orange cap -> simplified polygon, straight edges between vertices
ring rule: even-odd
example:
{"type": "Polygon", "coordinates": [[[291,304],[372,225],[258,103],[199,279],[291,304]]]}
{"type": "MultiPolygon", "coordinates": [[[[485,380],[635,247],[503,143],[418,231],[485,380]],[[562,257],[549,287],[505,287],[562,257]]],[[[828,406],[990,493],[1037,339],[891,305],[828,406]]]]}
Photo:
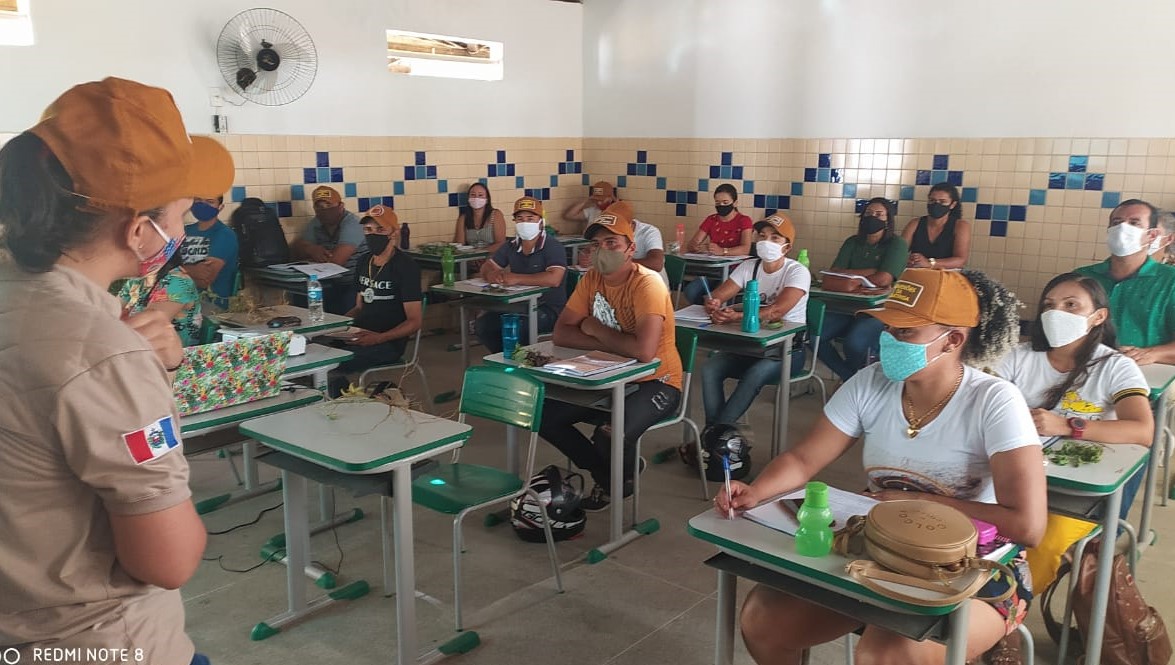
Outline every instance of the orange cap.
{"type": "Polygon", "coordinates": [[[632,221],[632,208],[627,202],[621,201],[611,205],[604,211],[585,229],[584,237],[589,240],[599,228],[605,229],[614,234],[623,236],[632,241],[634,240],[634,225],[632,221]]]}
{"type": "Polygon", "coordinates": [[[233,182],[235,173],[231,156],[223,146],[210,138],[189,136],[171,94],[166,90],[119,78],[107,78],[101,81],[80,84],[66,91],[45,109],[40,121],[28,131],[41,139],[63,166],[73,182],[73,192],[88,199],[87,207],[98,210],[144,211],[187,197],[214,198],[223,195],[233,182]]]}
{"type": "Polygon", "coordinates": [[[392,208],[381,205],[377,205],[372,207],[367,211],[367,215],[374,219],[380,226],[389,231],[394,232],[399,228],[400,224],[397,215],[392,208]]]}
{"type": "Polygon", "coordinates": [[[523,211],[530,211],[542,217],[544,213],[541,201],[533,197],[525,196],[516,200],[513,210],[513,215],[523,211]]]}
{"type": "Polygon", "coordinates": [[[891,327],[902,328],[918,327],[936,323],[948,326],[974,327],[979,324],[980,312],[978,295],[968,278],[956,271],[931,269],[906,269],[894,285],[892,293],[880,308],[863,310],[891,327]]]}
{"type": "Polygon", "coordinates": [[[599,181],[592,185],[590,191],[590,197],[593,199],[614,198],[614,188],[612,184],[606,181],[599,181]]]}
{"type": "Polygon", "coordinates": [[[790,244],[794,244],[796,233],[795,227],[793,223],[787,215],[781,212],[777,212],[754,224],[753,228],[757,231],[764,225],[768,225],[775,229],[777,232],[788,240],[790,244]]]}
{"type": "Polygon", "coordinates": [[[321,185],[313,190],[311,195],[312,205],[320,201],[327,201],[333,206],[337,205],[342,202],[342,198],[337,190],[329,186],[321,185]]]}

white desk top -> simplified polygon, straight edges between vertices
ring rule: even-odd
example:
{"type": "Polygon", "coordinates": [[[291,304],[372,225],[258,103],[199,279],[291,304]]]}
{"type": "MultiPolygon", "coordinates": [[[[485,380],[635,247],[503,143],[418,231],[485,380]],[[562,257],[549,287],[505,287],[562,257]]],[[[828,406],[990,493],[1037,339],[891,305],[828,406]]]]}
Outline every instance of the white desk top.
{"type": "Polygon", "coordinates": [[[380,402],[336,402],[322,403],[283,413],[250,420],[239,426],[242,433],[275,449],[337,471],[359,474],[382,473],[404,464],[461,446],[471,436],[472,426],[423,413],[390,406],[380,402]]]}
{"type": "Polygon", "coordinates": [[[314,323],[310,321],[309,311],[305,308],[288,305],[273,305],[260,308],[255,316],[251,317],[243,313],[220,314],[212,317],[222,325],[245,332],[254,332],[265,334],[290,330],[299,334],[316,333],[348,327],[352,322],[352,318],[329,313],[325,313],[323,322],[314,323]],[[271,319],[280,316],[295,316],[301,320],[301,324],[291,327],[269,328],[266,323],[271,319]]]}
{"type": "Polygon", "coordinates": [[[190,437],[235,426],[243,421],[269,414],[285,411],[322,400],[322,394],[317,390],[296,386],[289,389],[284,389],[276,396],[205,412],[181,417],[181,434],[190,437]]]}
{"type": "Polygon", "coordinates": [[[542,294],[549,288],[538,286],[508,290],[488,288],[474,283],[470,280],[455,281],[454,286],[445,286],[441,284],[435,284],[430,287],[430,291],[453,295],[474,297],[509,303],[523,301],[542,294]]]}
{"type": "MultiPolygon", "coordinates": [[[[1145,464],[1150,448],[1133,444],[1100,444],[1104,448],[1101,460],[1095,464],[1084,464],[1078,467],[1057,465],[1049,462],[1045,469],[1049,489],[1058,491],[1065,494],[1084,495],[1105,495],[1110,494],[1132,477],[1135,472],[1145,464]]],[[[1046,454],[1049,447],[1062,445],[1066,438],[1056,437],[1045,444],[1046,454]]],[[[1088,440],[1082,443],[1096,443],[1088,440]]]]}
{"type": "MultiPolygon", "coordinates": [[[[531,376],[545,383],[576,388],[584,388],[597,390],[612,387],[618,383],[626,383],[652,374],[660,367],[660,359],[655,359],[647,363],[639,362],[589,376],[575,376],[532,367],[521,367],[515,360],[506,360],[501,352],[485,356],[483,360],[488,364],[520,368],[531,376]]],[[[584,350],[556,346],[549,340],[528,346],[559,359],[569,359],[588,352],[584,350]]]]}
{"type": "Polygon", "coordinates": [[[286,369],[283,376],[291,377],[326,366],[337,365],[354,357],[353,352],[343,349],[312,343],[307,345],[305,354],[297,356],[288,356],[286,364],[286,369]]]}
{"type": "Polygon", "coordinates": [[[759,331],[754,333],[749,333],[741,331],[741,322],[736,323],[714,324],[707,322],[675,320],[675,327],[680,330],[691,330],[697,332],[701,340],[706,337],[725,338],[732,341],[751,344],[755,346],[768,347],[781,343],[784,338],[795,335],[807,329],[803,324],[785,324],[782,328],[771,329],[761,324],[759,331]]]}

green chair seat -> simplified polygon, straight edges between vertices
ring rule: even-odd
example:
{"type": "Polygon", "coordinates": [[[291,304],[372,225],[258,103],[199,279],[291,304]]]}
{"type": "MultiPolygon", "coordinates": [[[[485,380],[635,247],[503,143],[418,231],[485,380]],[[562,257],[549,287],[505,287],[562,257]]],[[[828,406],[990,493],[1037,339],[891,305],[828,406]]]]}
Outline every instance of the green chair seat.
{"type": "Polygon", "coordinates": [[[412,482],[413,502],[435,511],[447,514],[457,514],[464,510],[496,499],[514,495],[523,489],[523,481],[518,476],[496,468],[470,464],[443,464],[439,469],[421,476],[412,482]]]}

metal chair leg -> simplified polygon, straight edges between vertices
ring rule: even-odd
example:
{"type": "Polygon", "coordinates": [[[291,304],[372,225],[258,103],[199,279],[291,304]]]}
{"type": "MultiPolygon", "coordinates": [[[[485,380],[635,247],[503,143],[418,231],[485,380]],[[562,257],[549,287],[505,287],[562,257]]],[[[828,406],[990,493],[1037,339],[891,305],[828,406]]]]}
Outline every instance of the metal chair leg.
{"type": "Polygon", "coordinates": [[[682,421],[689,426],[693,432],[696,449],[696,455],[698,472],[703,494],[703,501],[709,501],[708,484],[703,466],[703,450],[700,432],[695,422],[688,418],[682,421]]]}
{"type": "Polygon", "coordinates": [[[458,632],[463,631],[461,585],[461,562],[463,543],[461,528],[463,519],[466,513],[463,511],[453,518],[453,570],[455,627],[458,632]]]}
{"type": "MultiPolygon", "coordinates": [[[[556,585],[557,590],[560,594],[564,592],[561,576],[561,571],[554,539],[550,526],[549,519],[543,519],[543,528],[556,585]]],[[[543,506],[538,494],[529,489],[526,494],[534,501],[537,506],[543,506]]]]}
{"type": "Polygon", "coordinates": [[[1035,646],[1034,639],[1030,631],[1025,624],[1021,623],[1017,628],[1021,641],[1020,651],[1021,655],[1022,665],[1034,665],[1035,651],[1035,646]]]}
{"type": "Polygon", "coordinates": [[[854,665],[855,659],[856,633],[850,632],[844,636],[845,658],[845,665],[854,665]]]}
{"type": "Polygon", "coordinates": [[[429,387],[426,374],[423,366],[418,363],[415,366],[416,373],[419,373],[422,386],[424,390],[424,397],[421,401],[422,405],[424,411],[431,414],[433,413],[433,396],[429,387]]]}
{"type": "Polygon", "coordinates": [[[640,457],[641,437],[638,437],[635,446],[635,459],[636,468],[634,468],[633,476],[632,515],[632,525],[638,524],[640,489],[640,457]]]}

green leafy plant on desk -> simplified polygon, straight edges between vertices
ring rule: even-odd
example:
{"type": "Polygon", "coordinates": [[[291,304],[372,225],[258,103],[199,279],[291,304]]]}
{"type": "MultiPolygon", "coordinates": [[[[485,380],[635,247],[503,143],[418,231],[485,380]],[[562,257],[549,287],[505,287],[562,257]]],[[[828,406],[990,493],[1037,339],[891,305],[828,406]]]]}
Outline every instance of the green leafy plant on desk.
{"type": "Polygon", "coordinates": [[[1051,463],[1063,466],[1078,467],[1085,464],[1095,464],[1101,460],[1105,449],[1101,444],[1090,442],[1084,442],[1066,439],[1060,447],[1050,447],[1046,452],[1046,456],[1051,463]]]}
{"type": "Polygon", "coordinates": [[[543,352],[536,347],[519,347],[514,352],[513,359],[520,365],[526,367],[542,367],[556,359],[554,356],[543,352]]]}

